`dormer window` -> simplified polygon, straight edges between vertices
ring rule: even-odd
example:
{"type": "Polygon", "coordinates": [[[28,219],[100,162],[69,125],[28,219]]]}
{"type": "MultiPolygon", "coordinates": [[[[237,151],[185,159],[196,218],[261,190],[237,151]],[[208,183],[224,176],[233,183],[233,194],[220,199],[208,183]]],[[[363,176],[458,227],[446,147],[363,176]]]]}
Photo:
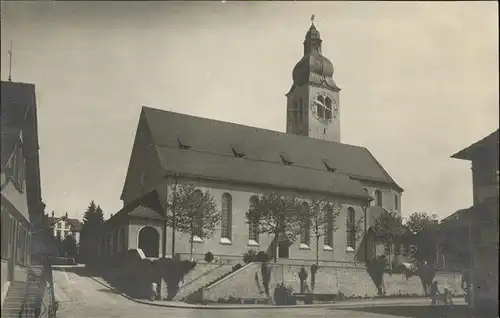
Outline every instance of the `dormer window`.
{"type": "Polygon", "coordinates": [[[282,159],[283,164],[288,165],[292,165],[293,163],[287,155],[283,153],[280,153],[281,161],[282,159]]]}
{"type": "Polygon", "coordinates": [[[237,147],[233,145],[231,145],[231,149],[233,153],[233,155],[237,158],[241,158],[245,157],[245,153],[243,152],[242,151],[242,150],[237,147]]]}
{"type": "Polygon", "coordinates": [[[332,166],[328,164],[327,160],[323,160],[323,162],[327,170],[327,171],[332,172],[336,172],[337,169],[332,167],[332,166]]]}
{"type": "Polygon", "coordinates": [[[178,145],[180,149],[187,150],[191,148],[192,147],[188,145],[182,141],[180,137],[177,137],[177,139],[178,145]]]}

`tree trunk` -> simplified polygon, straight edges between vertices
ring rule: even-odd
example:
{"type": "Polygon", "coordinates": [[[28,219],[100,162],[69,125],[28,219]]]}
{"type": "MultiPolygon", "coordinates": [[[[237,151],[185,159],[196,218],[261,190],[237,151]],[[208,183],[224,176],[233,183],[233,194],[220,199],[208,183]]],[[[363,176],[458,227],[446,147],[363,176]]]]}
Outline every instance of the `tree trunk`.
{"type": "Polygon", "coordinates": [[[275,236],[273,244],[274,244],[273,248],[274,252],[274,262],[277,263],[278,251],[278,245],[279,247],[278,240],[278,236],[275,232],[275,236]]]}
{"type": "Polygon", "coordinates": [[[174,259],[175,255],[175,234],[176,228],[175,213],[174,215],[172,225],[172,257],[171,255],[172,260],[174,259]]]}
{"type": "Polygon", "coordinates": [[[392,247],[393,241],[391,238],[389,241],[389,269],[392,274],[392,247]]]}
{"type": "Polygon", "coordinates": [[[193,251],[194,237],[194,233],[195,232],[191,231],[190,249],[190,261],[192,261],[193,255],[193,251]]]}
{"type": "Polygon", "coordinates": [[[319,263],[319,242],[320,236],[316,236],[316,265],[320,264],[319,263]]]}

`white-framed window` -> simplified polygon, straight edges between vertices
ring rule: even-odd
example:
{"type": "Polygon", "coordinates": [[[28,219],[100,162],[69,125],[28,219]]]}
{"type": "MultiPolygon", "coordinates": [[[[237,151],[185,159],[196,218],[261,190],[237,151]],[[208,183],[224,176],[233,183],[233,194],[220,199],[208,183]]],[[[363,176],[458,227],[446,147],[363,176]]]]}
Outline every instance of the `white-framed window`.
{"type": "Polygon", "coordinates": [[[10,218],[11,218],[7,211],[7,208],[2,205],[1,208],[1,255],[2,259],[8,259],[10,255],[9,256],[10,236],[10,218]]]}
{"type": "Polygon", "coordinates": [[[230,243],[232,239],[232,196],[228,193],[223,193],[221,201],[221,240],[229,241],[225,243],[230,243]]]}
{"type": "MultiPolygon", "coordinates": [[[[248,236],[249,238],[249,244],[254,245],[258,245],[259,241],[259,221],[258,217],[255,217],[255,218],[248,220],[249,230],[248,236]]],[[[258,200],[258,197],[254,195],[250,199],[250,207],[256,205],[258,200]]]]}
{"type": "Polygon", "coordinates": [[[21,264],[22,266],[24,259],[24,249],[23,251],[24,243],[24,228],[23,226],[19,224],[16,236],[17,241],[16,244],[16,263],[21,264]]]}
{"type": "Polygon", "coordinates": [[[328,205],[326,207],[325,205],[326,213],[326,221],[324,225],[324,247],[327,249],[333,249],[334,240],[333,238],[334,230],[333,232],[334,227],[333,212],[332,206],[328,205]]]}
{"type": "Polygon", "coordinates": [[[355,250],[356,246],[356,234],[355,221],[356,217],[354,208],[350,207],[347,210],[346,231],[346,242],[347,247],[352,249],[355,250]]]}
{"type": "Polygon", "coordinates": [[[380,207],[384,206],[382,204],[382,192],[380,190],[376,190],[375,193],[375,197],[376,205],[380,207]]]}
{"type": "Polygon", "coordinates": [[[31,247],[31,239],[32,235],[31,232],[27,231],[26,241],[26,245],[25,252],[26,250],[25,263],[26,265],[30,265],[31,247]]]}
{"type": "Polygon", "coordinates": [[[306,202],[304,202],[301,207],[301,211],[300,212],[305,216],[302,220],[301,228],[300,245],[301,248],[308,248],[310,245],[310,230],[311,222],[309,218],[307,217],[309,214],[309,204],[306,202]]]}
{"type": "Polygon", "coordinates": [[[9,256],[7,257],[10,259],[12,257],[15,239],[16,239],[16,233],[17,221],[13,218],[11,217],[9,221],[9,229],[10,233],[9,242],[8,252],[9,256]]]}

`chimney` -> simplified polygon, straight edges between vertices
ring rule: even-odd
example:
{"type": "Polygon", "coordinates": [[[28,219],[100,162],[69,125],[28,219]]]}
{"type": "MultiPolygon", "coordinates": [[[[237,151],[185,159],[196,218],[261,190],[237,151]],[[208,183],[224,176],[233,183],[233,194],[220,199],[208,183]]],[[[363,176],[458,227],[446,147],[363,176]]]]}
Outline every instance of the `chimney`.
{"type": "Polygon", "coordinates": [[[54,211],[52,210],[51,216],[54,217],[54,211]]]}
{"type": "Polygon", "coordinates": [[[65,215],[66,219],[68,217],[68,213],[66,211],[65,215]]]}

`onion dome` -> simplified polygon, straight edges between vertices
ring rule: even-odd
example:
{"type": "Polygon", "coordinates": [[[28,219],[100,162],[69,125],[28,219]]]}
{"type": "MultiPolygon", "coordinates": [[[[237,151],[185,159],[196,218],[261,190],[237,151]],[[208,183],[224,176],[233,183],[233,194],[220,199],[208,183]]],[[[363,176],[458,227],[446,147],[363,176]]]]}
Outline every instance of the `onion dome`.
{"type": "Polygon", "coordinates": [[[313,23],[306,34],[304,43],[304,56],[296,65],[293,70],[293,78],[294,86],[301,86],[305,84],[310,84],[322,86],[325,86],[333,90],[340,90],[335,83],[333,79],[334,69],[332,62],[327,58],[322,55],[322,42],[319,31],[318,31],[313,23]]]}

